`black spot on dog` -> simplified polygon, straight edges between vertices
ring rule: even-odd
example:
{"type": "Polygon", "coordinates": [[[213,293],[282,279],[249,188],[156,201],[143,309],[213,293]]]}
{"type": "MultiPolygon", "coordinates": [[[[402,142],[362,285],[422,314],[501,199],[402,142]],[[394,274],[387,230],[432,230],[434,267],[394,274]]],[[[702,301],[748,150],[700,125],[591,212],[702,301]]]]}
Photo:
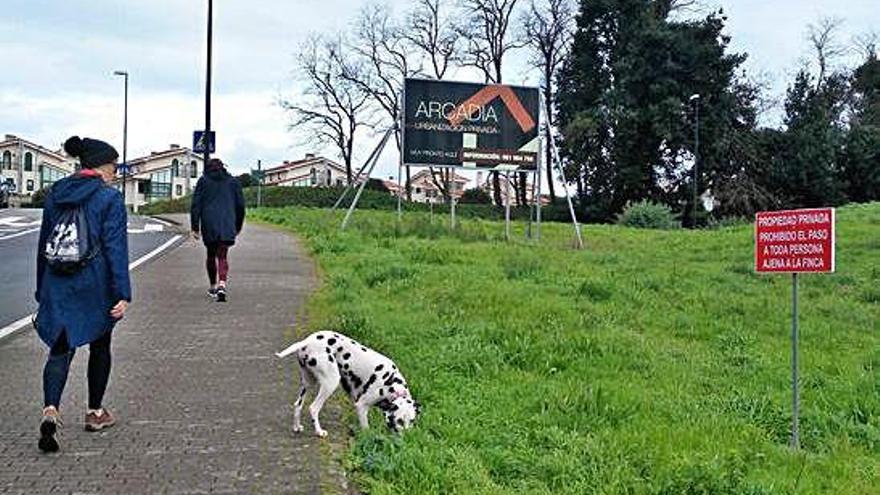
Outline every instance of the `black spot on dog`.
{"type": "Polygon", "coordinates": [[[385,372],[382,377],[383,380],[387,379],[391,372],[385,372]]]}
{"type": "Polygon", "coordinates": [[[351,356],[351,354],[347,352],[342,356],[344,360],[348,360],[351,356]]]}
{"type": "Polygon", "coordinates": [[[380,396],[384,395],[384,389],[382,388],[379,389],[379,394],[380,396]]]}
{"type": "Polygon", "coordinates": [[[330,347],[326,347],[325,349],[326,353],[330,354],[332,351],[330,347]]]}
{"type": "Polygon", "coordinates": [[[313,367],[317,365],[317,361],[315,358],[311,358],[308,362],[309,366],[311,366],[313,367]]]}
{"type": "Polygon", "coordinates": [[[365,352],[366,354],[367,350],[365,347],[364,347],[361,347],[362,352],[365,352]]]}
{"type": "Polygon", "coordinates": [[[380,364],[375,367],[375,371],[381,371],[384,367],[384,365],[382,364],[380,364]]]}
{"type": "Polygon", "coordinates": [[[343,346],[339,346],[338,348],[337,346],[336,352],[339,353],[337,352],[342,352],[343,348],[343,346]]]}
{"type": "MultiPolygon", "coordinates": [[[[392,386],[390,386],[388,391],[389,391],[390,394],[393,394],[394,392],[394,387],[392,386]]],[[[397,407],[395,405],[395,411],[397,407]]]]}
{"type": "Polygon", "coordinates": [[[318,335],[315,337],[319,340],[322,340],[324,337],[323,333],[318,335]]]}
{"type": "Polygon", "coordinates": [[[336,343],[336,339],[334,338],[330,338],[327,343],[329,344],[327,345],[334,345],[336,343]]]}
{"type": "Polygon", "coordinates": [[[355,389],[360,388],[363,382],[360,377],[353,373],[350,373],[350,376],[351,382],[355,389]]]}
{"type": "Polygon", "coordinates": [[[348,370],[350,365],[347,363],[345,363],[343,367],[346,370],[348,370]]]}
{"type": "Polygon", "coordinates": [[[329,362],[333,363],[334,361],[334,359],[332,355],[328,355],[328,358],[329,362]]]}
{"type": "Polygon", "coordinates": [[[350,393],[351,392],[351,388],[349,383],[347,379],[343,377],[341,380],[341,383],[342,387],[346,393],[350,393]]]}
{"type": "Polygon", "coordinates": [[[370,387],[376,380],[376,376],[375,374],[371,374],[371,375],[367,381],[364,385],[363,388],[358,396],[355,400],[359,399],[362,396],[368,391],[370,387]]]}

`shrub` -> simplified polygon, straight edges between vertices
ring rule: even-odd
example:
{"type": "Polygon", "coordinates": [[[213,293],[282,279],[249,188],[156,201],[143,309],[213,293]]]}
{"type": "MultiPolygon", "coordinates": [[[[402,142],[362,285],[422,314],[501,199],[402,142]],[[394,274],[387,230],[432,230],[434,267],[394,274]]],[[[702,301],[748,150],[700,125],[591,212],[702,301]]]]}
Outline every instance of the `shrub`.
{"type": "Polygon", "coordinates": [[[631,203],[627,205],[623,212],[618,218],[618,224],[631,227],[650,229],[671,229],[678,228],[679,224],[671,210],[666,206],[645,200],[637,203],[631,203]]]}
{"type": "Polygon", "coordinates": [[[473,188],[471,189],[466,189],[463,193],[459,201],[463,204],[492,204],[492,198],[485,190],[477,188],[473,188]]]}

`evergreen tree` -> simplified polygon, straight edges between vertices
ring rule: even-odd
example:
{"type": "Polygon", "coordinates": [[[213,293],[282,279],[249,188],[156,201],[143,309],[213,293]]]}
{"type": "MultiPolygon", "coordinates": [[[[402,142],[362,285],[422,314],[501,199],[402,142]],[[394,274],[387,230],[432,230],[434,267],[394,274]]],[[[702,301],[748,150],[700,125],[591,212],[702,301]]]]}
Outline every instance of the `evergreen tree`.
{"type": "Polygon", "coordinates": [[[880,61],[872,50],[866,61],[854,71],[852,78],[853,100],[853,108],[850,125],[841,166],[842,181],[850,201],[863,202],[880,200],[880,61]]]}

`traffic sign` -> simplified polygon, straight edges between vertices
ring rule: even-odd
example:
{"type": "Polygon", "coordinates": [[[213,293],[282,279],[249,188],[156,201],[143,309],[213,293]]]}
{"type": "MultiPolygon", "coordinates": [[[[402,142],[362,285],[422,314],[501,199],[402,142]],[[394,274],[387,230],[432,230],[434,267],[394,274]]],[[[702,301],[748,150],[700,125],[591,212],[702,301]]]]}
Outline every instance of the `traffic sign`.
{"type": "Polygon", "coordinates": [[[755,270],[760,273],[826,273],[835,271],[835,210],[831,208],[822,208],[767,212],[761,212],[756,215],[755,232],[755,270]]]}
{"type": "Polygon", "coordinates": [[[131,166],[125,163],[122,163],[117,166],[117,174],[122,175],[129,175],[131,166]]]}
{"type": "MultiPolygon", "coordinates": [[[[193,131],[193,151],[197,153],[204,153],[206,148],[205,139],[205,131],[193,131]]],[[[210,131],[208,138],[208,152],[213,154],[216,150],[216,134],[214,131],[210,131]]]]}
{"type": "Polygon", "coordinates": [[[251,177],[256,180],[261,181],[263,180],[265,176],[265,172],[259,169],[251,169],[250,172],[251,177]]]}

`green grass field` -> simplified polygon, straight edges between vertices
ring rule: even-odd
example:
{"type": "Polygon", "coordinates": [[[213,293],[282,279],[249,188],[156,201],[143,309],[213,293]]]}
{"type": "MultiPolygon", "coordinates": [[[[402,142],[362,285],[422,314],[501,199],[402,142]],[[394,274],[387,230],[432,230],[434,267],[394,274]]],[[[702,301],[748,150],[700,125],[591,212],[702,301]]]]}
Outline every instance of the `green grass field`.
{"type": "Polygon", "coordinates": [[[399,438],[387,433],[376,415],[372,430],[358,435],[350,457],[356,483],[369,494],[861,494],[880,493],[880,203],[838,209],[837,274],[801,276],[802,452],[788,448],[791,413],[790,364],[791,276],[754,274],[751,225],[706,231],[648,231],[609,226],[585,226],[586,250],[573,250],[571,225],[544,224],[541,244],[524,241],[523,224],[516,224],[516,241],[503,242],[503,224],[474,220],[449,233],[448,218],[408,212],[399,226],[392,212],[357,211],[349,231],[339,232],[340,217],[325,210],[288,208],[255,210],[250,218],[287,227],[303,238],[321,267],[325,285],[310,303],[310,329],[331,328],[353,336],[391,357],[401,367],[424,409],[417,427],[399,438]]]}

